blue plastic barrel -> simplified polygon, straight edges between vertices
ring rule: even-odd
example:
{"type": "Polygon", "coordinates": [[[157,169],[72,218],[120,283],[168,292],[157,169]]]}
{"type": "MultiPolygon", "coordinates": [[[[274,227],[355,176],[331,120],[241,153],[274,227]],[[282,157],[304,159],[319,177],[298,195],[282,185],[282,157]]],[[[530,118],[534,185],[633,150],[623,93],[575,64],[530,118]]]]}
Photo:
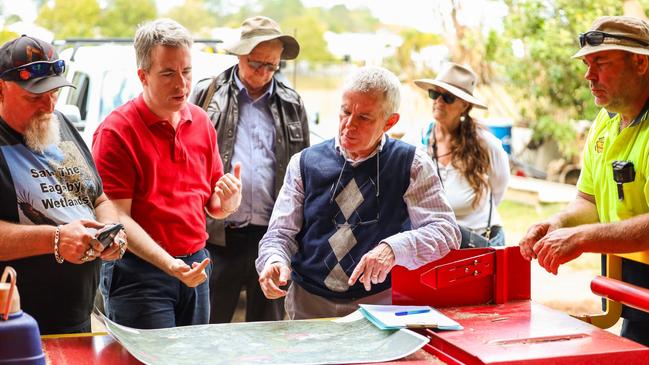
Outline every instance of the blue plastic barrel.
{"type": "Polygon", "coordinates": [[[7,321],[0,320],[0,364],[15,365],[45,365],[46,363],[44,354],[42,350],[39,328],[34,318],[22,311],[10,314],[7,321]]]}
{"type": "Polygon", "coordinates": [[[511,154],[512,125],[512,122],[506,119],[502,120],[494,120],[490,119],[485,121],[484,125],[485,124],[489,131],[501,141],[504,149],[508,154],[511,154]]]}

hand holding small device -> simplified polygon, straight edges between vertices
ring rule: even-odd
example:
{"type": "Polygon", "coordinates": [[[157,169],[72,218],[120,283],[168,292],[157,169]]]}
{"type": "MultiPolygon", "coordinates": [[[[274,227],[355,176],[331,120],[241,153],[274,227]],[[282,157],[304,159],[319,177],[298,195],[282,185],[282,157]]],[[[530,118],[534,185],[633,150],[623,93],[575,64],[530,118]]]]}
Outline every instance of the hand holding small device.
{"type": "Polygon", "coordinates": [[[100,242],[103,247],[108,247],[114,240],[117,235],[124,227],[120,222],[116,224],[108,224],[103,228],[98,231],[96,235],[96,239],[100,242]]]}

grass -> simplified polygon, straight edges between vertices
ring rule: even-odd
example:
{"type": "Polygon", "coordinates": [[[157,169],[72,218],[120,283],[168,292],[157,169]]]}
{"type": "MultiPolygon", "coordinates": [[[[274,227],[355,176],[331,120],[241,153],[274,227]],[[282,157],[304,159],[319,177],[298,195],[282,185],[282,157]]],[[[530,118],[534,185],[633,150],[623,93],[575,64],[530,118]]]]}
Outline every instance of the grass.
{"type": "MultiPolygon", "coordinates": [[[[563,209],[566,204],[542,204],[535,206],[516,202],[508,200],[503,200],[498,208],[498,211],[502,217],[508,245],[517,245],[520,240],[525,234],[530,226],[547,218],[557,213],[563,209]]],[[[565,267],[575,271],[590,270],[598,271],[600,267],[600,255],[592,254],[586,254],[564,265],[565,267]]]]}

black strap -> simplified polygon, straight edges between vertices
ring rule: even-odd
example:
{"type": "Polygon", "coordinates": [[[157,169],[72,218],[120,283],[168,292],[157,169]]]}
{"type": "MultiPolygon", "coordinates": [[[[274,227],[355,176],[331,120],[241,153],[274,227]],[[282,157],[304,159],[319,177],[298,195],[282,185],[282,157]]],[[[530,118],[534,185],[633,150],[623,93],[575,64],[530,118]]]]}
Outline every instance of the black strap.
{"type": "Polygon", "coordinates": [[[483,235],[485,238],[490,239],[491,231],[491,224],[493,205],[493,194],[490,188],[489,208],[489,212],[486,230],[485,231],[483,235]]]}
{"type": "MultiPolygon", "coordinates": [[[[431,157],[435,163],[437,175],[443,188],[445,189],[443,180],[439,171],[439,165],[437,155],[437,146],[435,132],[435,124],[431,122],[432,128],[429,137],[428,145],[429,153],[431,157]]],[[[493,194],[491,189],[489,186],[489,211],[486,229],[483,236],[488,239],[490,238],[491,230],[491,225],[493,206],[493,194]]]]}
{"type": "Polygon", "coordinates": [[[209,105],[215,93],[216,88],[217,84],[217,77],[213,77],[211,82],[206,92],[205,98],[203,100],[201,107],[203,110],[207,111],[209,105]]]}

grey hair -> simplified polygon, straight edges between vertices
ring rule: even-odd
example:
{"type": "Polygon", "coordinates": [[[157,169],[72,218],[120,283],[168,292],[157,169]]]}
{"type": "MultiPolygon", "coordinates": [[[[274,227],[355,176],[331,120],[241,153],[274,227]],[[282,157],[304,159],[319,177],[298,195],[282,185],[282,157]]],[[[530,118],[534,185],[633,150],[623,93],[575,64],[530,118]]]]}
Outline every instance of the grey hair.
{"type": "Polygon", "coordinates": [[[137,67],[145,71],[149,70],[151,66],[151,50],[158,45],[173,47],[186,47],[191,48],[193,42],[193,38],[187,29],[177,22],[171,19],[162,18],[142,24],[138,28],[135,35],[134,46],[136,53],[136,57],[137,67]]]}
{"type": "Polygon", "coordinates": [[[350,91],[365,93],[379,93],[383,95],[383,113],[386,120],[392,114],[398,111],[400,103],[400,82],[396,75],[384,68],[372,66],[366,66],[358,69],[346,78],[342,90],[343,93],[350,91]]]}

